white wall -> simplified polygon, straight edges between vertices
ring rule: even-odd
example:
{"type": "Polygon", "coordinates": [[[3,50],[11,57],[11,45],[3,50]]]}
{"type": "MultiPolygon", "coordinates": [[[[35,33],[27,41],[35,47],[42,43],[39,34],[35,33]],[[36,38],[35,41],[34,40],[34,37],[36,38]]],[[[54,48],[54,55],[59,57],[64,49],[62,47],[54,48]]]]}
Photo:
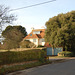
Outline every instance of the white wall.
{"type": "MultiPolygon", "coordinates": [[[[33,39],[26,39],[32,42],[37,46],[40,45],[44,46],[45,42],[42,42],[42,39],[36,39],[36,42],[33,42],[33,39]]],[[[34,39],[35,39],[35,38],[34,37],[34,39]]]]}
{"type": "Polygon", "coordinates": [[[39,39],[39,45],[40,45],[44,46],[45,42],[42,42],[42,39],[39,39]]]}
{"type": "MultiPolygon", "coordinates": [[[[38,39],[36,39],[36,42],[33,42],[33,39],[26,39],[32,42],[37,46],[38,46],[38,39]]],[[[35,38],[34,37],[34,39],[35,39],[35,38]]]]}

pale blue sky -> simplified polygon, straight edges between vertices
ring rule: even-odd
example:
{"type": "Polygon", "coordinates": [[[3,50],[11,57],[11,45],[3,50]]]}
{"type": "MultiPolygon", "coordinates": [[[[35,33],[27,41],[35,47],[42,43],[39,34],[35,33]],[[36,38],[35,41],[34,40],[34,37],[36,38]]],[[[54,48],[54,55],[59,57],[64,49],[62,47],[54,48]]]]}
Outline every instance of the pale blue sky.
{"type": "MultiPolygon", "coordinates": [[[[61,13],[66,13],[70,11],[75,10],[75,0],[56,0],[56,1],[42,5],[37,6],[29,8],[19,10],[13,11],[10,12],[18,16],[16,17],[18,18],[16,22],[14,22],[14,25],[21,25],[25,27],[28,33],[31,31],[31,27],[34,27],[35,29],[40,28],[43,26],[45,26],[46,21],[50,20],[48,19],[50,18],[57,15],[61,13]]],[[[9,7],[11,8],[9,9],[14,9],[27,6],[32,5],[38,3],[46,2],[47,1],[51,1],[49,0],[0,0],[0,5],[10,6],[9,7]]]]}

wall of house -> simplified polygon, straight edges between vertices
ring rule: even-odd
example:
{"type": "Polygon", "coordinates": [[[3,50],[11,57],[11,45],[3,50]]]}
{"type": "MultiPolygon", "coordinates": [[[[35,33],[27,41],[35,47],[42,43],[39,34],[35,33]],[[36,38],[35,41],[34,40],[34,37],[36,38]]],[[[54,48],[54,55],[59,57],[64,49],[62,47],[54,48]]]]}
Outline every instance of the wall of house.
{"type": "MultiPolygon", "coordinates": [[[[26,39],[34,43],[36,46],[38,46],[38,39],[36,39],[36,42],[33,41],[33,39],[26,39]]],[[[35,39],[35,38],[34,38],[35,39]]]]}
{"type": "Polygon", "coordinates": [[[43,41],[43,37],[42,39],[39,39],[39,45],[45,46],[43,45],[45,45],[45,41],[43,41]]]}
{"type": "Polygon", "coordinates": [[[36,38],[32,39],[26,39],[32,42],[37,46],[40,45],[44,46],[45,44],[45,40],[44,42],[42,37],[42,39],[36,39],[35,43],[33,40],[36,38]]]}

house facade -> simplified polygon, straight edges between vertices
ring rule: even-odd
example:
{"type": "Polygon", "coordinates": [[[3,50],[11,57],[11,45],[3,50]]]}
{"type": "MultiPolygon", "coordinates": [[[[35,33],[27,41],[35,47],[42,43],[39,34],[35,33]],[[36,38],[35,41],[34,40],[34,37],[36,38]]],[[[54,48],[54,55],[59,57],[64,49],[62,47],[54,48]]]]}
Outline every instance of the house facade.
{"type": "Polygon", "coordinates": [[[44,46],[45,45],[45,41],[44,37],[45,33],[45,29],[35,29],[33,28],[30,34],[27,35],[24,39],[24,40],[28,40],[32,42],[37,46],[41,45],[44,46]]]}

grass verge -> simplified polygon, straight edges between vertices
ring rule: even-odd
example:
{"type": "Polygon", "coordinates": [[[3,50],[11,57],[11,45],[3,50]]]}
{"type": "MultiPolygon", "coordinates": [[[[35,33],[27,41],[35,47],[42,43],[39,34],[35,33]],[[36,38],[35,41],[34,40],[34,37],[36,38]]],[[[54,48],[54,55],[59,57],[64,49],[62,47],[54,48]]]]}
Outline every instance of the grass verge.
{"type": "Polygon", "coordinates": [[[38,66],[43,65],[48,63],[52,63],[50,62],[45,62],[43,63],[38,61],[38,62],[27,64],[20,65],[16,65],[9,67],[2,67],[0,70],[0,75],[4,75],[8,73],[20,70],[26,69],[38,66]]]}
{"type": "Polygon", "coordinates": [[[16,65],[9,67],[2,67],[0,70],[0,75],[4,75],[12,72],[22,70],[30,68],[39,66],[47,64],[56,63],[60,62],[64,62],[64,60],[55,60],[53,61],[44,61],[42,62],[38,61],[33,63],[20,65],[16,65]]]}

